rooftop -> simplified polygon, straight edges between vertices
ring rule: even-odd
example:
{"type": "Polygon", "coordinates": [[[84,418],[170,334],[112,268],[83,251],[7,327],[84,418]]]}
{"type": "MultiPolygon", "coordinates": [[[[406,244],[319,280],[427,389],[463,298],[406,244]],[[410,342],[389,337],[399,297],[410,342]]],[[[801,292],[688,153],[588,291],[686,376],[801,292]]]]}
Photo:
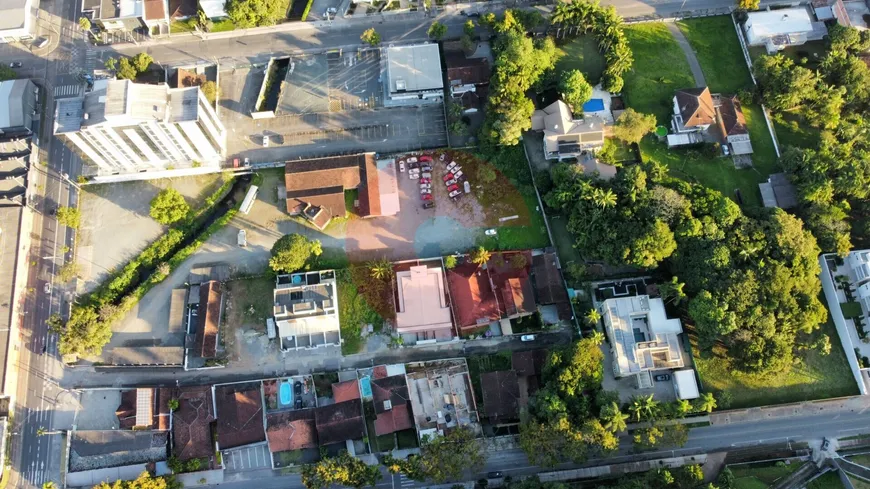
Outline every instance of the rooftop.
{"type": "Polygon", "coordinates": [[[433,43],[408,46],[398,46],[386,48],[387,66],[387,71],[390,93],[405,92],[412,92],[443,89],[443,82],[438,44],[433,43]]]}
{"type": "Polygon", "coordinates": [[[362,401],[358,399],[319,407],[315,411],[315,421],[319,440],[321,445],[329,445],[335,443],[343,443],[347,440],[362,439],[365,435],[365,424],[362,411],[362,401]]]}
{"type": "Polygon", "coordinates": [[[260,383],[252,383],[223,385],[215,387],[215,393],[217,408],[217,435],[221,449],[233,448],[263,441],[265,440],[262,400],[260,383]]]}
{"type": "Polygon", "coordinates": [[[318,446],[317,428],[315,422],[315,409],[302,409],[268,414],[266,418],[267,426],[266,430],[270,451],[275,452],[313,448],[318,446]]]}
{"type": "Polygon", "coordinates": [[[675,115],[679,115],[679,127],[690,128],[704,126],[712,124],[715,120],[716,114],[712,96],[708,87],[680,89],[675,92],[675,115]]]}
{"type": "Polygon", "coordinates": [[[544,108],[534,112],[532,116],[532,130],[543,130],[544,134],[545,149],[549,154],[576,152],[584,148],[591,148],[598,147],[604,143],[607,121],[596,115],[587,115],[580,119],[574,119],[571,109],[563,101],[559,100],[544,108]]]}
{"type": "Polygon", "coordinates": [[[397,305],[396,322],[398,333],[410,333],[446,329],[452,329],[451,313],[447,303],[444,281],[444,274],[440,265],[433,268],[423,265],[410,266],[410,270],[396,272],[397,296],[397,305]]]}
{"type": "Polygon", "coordinates": [[[295,347],[308,347],[340,343],[340,328],[334,271],[327,271],[304,274],[282,275],[276,281],[276,288],[273,293],[274,313],[279,336],[288,341],[295,347]],[[317,280],[302,282],[301,278],[317,275],[317,280]]]}
{"type": "Polygon", "coordinates": [[[541,375],[547,356],[547,351],[540,349],[526,351],[516,352],[512,352],[512,368],[518,376],[530,376],[541,375]]]}
{"type": "Polygon", "coordinates": [[[451,269],[447,270],[447,278],[450,289],[452,304],[457,323],[460,328],[473,328],[488,324],[500,318],[499,307],[486,270],[478,265],[467,261],[457,265],[451,269]]]}
{"type": "Polygon", "coordinates": [[[487,58],[468,58],[463,51],[449,51],[445,53],[445,62],[447,69],[447,78],[451,85],[463,85],[488,83],[491,75],[491,69],[487,58]]]}
{"type": "Polygon", "coordinates": [[[627,376],[650,370],[679,368],[684,365],[678,335],[683,330],[679,319],[667,319],[662,299],[640,295],[607,299],[600,307],[611,343],[611,348],[614,352],[614,370],[618,376],[627,376]]]}
{"type": "Polygon", "coordinates": [[[70,443],[69,470],[75,472],[163,461],[167,459],[168,432],[162,431],[139,431],[115,430],[113,431],[76,431],[72,433],[70,443]]]}
{"type": "Polygon", "coordinates": [[[528,314],[536,311],[533,289],[529,275],[532,258],[531,253],[527,251],[493,253],[487,263],[487,271],[496,293],[501,315],[505,317],[513,317],[520,314],[528,314]]]}
{"type": "Polygon", "coordinates": [[[334,400],[337,403],[358,399],[360,399],[360,394],[358,380],[354,379],[346,381],[331,384],[331,388],[334,400]]]}
{"type": "Polygon", "coordinates": [[[353,155],[329,157],[287,162],[285,166],[285,185],[287,193],[287,211],[292,213],[300,206],[310,205],[327,208],[331,216],[345,216],[344,190],[359,188],[359,202],[361,216],[377,216],[381,214],[379,174],[373,152],[353,155]]]}
{"type": "Polygon", "coordinates": [[[371,385],[376,416],[375,425],[375,431],[378,436],[413,428],[414,424],[412,419],[409,392],[405,376],[397,375],[378,379],[371,379],[371,385]]]}
{"type": "Polygon", "coordinates": [[[496,424],[515,421],[519,418],[519,400],[520,396],[518,379],[515,370],[481,373],[480,379],[483,396],[484,410],[491,423],[496,424]]]}
{"type": "Polygon", "coordinates": [[[438,429],[447,429],[459,426],[469,426],[476,430],[478,422],[477,411],[467,367],[464,359],[431,362],[413,365],[414,369],[406,375],[415,424],[419,430],[438,429]]]}
{"type": "Polygon", "coordinates": [[[183,365],[184,357],[184,347],[180,346],[156,346],[146,347],[114,347],[109,352],[110,364],[114,366],[179,366],[183,365]]]}
{"type": "Polygon", "coordinates": [[[212,438],[212,424],[215,420],[213,400],[210,386],[185,387],[179,390],[176,397],[179,401],[179,408],[173,412],[173,427],[174,453],[180,461],[184,461],[195,458],[213,457],[215,450],[214,440],[212,438]]]}
{"type": "Polygon", "coordinates": [[[813,31],[812,19],[810,17],[808,10],[804,7],[794,8],[765,11],[749,12],[747,15],[748,19],[746,23],[747,29],[751,30],[755,37],[770,37],[778,35],[783,35],[801,32],[809,32],[813,31]]]}
{"type": "Polygon", "coordinates": [[[30,14],[30,7],[33,3],[29,0],[0,0],[0,31],[6,31],[24,28],[29,22],[28,17],[30,14]]]}
{"type": "Polygon", "coordinates": [[[556,304],[559,306],[560,317],[571,318],[571,313],[570,300],[560,271],[558,267],[558,259],[554,251],[547,251],[542,254],[533,255],[531,271],[538,303],[543,305],[556,304]]]}
{"type": "Polygon", "coordinates": [[[200,285],[200,294],[199,313],[198,317],[199,323],[196,332],[196,353],[203,358],[213,358],[216,356],[218,335],[222,305],[221,286],[219,281],[211,281],[200,285]]]}
{"type": "Polygon", "coordinates": [[[28,79],[17,79],[15,80],[8,80],[0,82],[0,129],[23,127],[27,129],[31,129],[32,122],[36,107],[36,97],[34,93],[36,86],[28,79]]]}

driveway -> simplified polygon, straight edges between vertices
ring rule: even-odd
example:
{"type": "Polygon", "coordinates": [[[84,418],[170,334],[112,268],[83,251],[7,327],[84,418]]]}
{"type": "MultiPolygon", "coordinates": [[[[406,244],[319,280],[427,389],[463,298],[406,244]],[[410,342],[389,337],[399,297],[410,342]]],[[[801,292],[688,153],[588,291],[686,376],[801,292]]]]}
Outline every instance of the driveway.
{"type": "Polygon", "coordinates": [[[223,463],[227,472],[237,472],[267,468],[271,468],[271,455],[265,442],[257,445],[242,447],[221,451],[223,463]]]}

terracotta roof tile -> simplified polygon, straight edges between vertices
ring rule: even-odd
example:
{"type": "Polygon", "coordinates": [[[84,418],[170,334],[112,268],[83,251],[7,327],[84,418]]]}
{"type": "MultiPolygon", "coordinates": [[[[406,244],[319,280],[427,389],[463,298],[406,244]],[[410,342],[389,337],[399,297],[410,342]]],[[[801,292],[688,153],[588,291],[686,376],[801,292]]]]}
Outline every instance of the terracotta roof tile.
{"type": "Polygon", "coordinates": [[[452,306],[457,323],[461,329],[475,328],[500,319],[499,307],[486,270],[476,264],[467,261],[466,263],[457,264],[454,268],[447,270],[447,280],[450,292],[452,306]]]}
{"type": "Polygon", "coordinates": [[[484,411],[491,422],[497,424],[517,420],[519,413],[519,385],[516,371],[510,370],[508,371],[488,372],[480,375],[484,406],[484,411]]]}
{"type": "Polygon", "coordinates": [[[184,461],[195,458],[213,458],[215,448],[211,432],[211,425],[215,418],[210,386],[198,386],[180,389],[178,392],[179,408],[173,412],[173,427],[174,453],[180,461],[184,461]]]}
{"type": "Polygon", "coordinates": [[[334,401],[339,403],[351,400],[360,399],[360,393],[358,384],[358,380],[350,380],[342,382],[336,383],[331,385],[334,401]]]}
{"type": "Polygon", "coordinates": [[[708,87],[703,87],[699,88],[694,88],[677,90],[675,95],[677,100],[678,107],[683,120],[683,125],[688,128],[712,124],[715,119],[715,110],[711,94],[708,87]]]}
{"type": "Polygon", "coordinates": [[[319,440],[321,445],[327,445],[344,442],[348,440],[359,439],[365,437],[365,424],[362,413],[362,401],[358,399],[324,406],[315,409],[315,421],[319,440]]]}
{"type": "Polygon", "coordinates": [[[263,414],[261,394],[259,384],[255,383],[248,384],[234,384],[216,387],[215,392],[217,407],[217,429],[218,439],[221,449],[232,448],[260,442],[265,440],[265,435],[263,423],[263,414]]]}
{"type": "Polygon", "coordinates": [[[216,355],[218,331],[221,313],[221,287],[219,282],[213,280],[200,285],[199,322],[199,326],[196,332],[196,349],[202,358],[214,358],[216,355]]]}
{"type": "Polygon", "coordinates": [[[266,418],[267,427],[266,434],[271,452],[277,452],[318,447],[318,440],[314,409],[305,409],[268,414],[266,418]]]}

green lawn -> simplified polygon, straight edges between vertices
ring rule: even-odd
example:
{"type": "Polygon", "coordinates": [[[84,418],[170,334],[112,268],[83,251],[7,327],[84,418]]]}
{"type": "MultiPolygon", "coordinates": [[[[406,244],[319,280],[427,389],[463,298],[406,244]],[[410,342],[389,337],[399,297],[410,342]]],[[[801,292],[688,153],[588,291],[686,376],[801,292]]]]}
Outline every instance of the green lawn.
{"type": "Polygon", "coordinates": [[[589,83],[596,85],[599,81],[606,66],[604,59],[598,49],[597,43],[593,36],[589,35],[584,35],[572,39],[566,43],[561,45],[557,49],[557,56],[558,60],[554,69],[558,73],[569,70],[578,69],[583,73],[589,83]]]}
{"type": "Polygon", "coordinates": [[[826,473],[814,480],[806,486],[806,489],[845,489],[838,474],[834,470],[826,473]]]}
{"type": "Polygon", "coordinates": [[[710,17],[684,20],[677,23],[680,29],[689,41],[696,54],[710,90],[715,93],[727,93],[732,94],[741,89],[751,87],[752,81],[739,42],[733,23],[730,16],[710,17]]]}
{"type": "Polygon", "coordinates": [[[210,31],[209,32],[213,33],[231,31],[237,29],[233,22],[229,19],[224,19],[219,21],[214,22],[210,31]]]}
{"type": "Polygon", "coordinates": [[[361,337],[362,325],[367,324],[373,324],[376,330],[379,330],[383,323],[383,319],[372,307],[359,291],[357,284],[353,280],[351,270],[346,268],[336,270],[336,280],[338,288],[338,299],[341,337],[343,341],[342,346],[342,354],[345,355],[358,353],[363,348],[363,342],[361,337]]]}
{"type": "Polygon", "coordinates": [[[660,23],[646,23],[626,26],[624,30],[634,57],[633,69],[625,75],[624,93],[626,105],[640,112],[655,114],[659,123],[668,126],[673,107],[672,100],[676,89],[689,88],[695,85],[688,63],[683,52],[665,25],[660,23]]]}
{"type": "Polygon", "coordinates": [[[173,20],[170,24],[170,33],[179,33],[190,32],[193,30],[187,22],[186,20],[173,20]]]}
{"type": "Polygon", "coordinates": [[[783,375],[763,377],[743,374],[731,368],[724,350],[715,347],[711,355],[705,352],[699,356],[697,345],[693,342],[694,361],[702,384],[706,390],[718,391],[726,390],[733,396],[732,409],[854,395],[858,392],[854,378],[849,367],[836,330],[829,320],[807,339],[801,339],[801,344],[811,344],[819,334],[825,334],[829,336],[832,347],[829,355],[825,356],[814,350],[807,350],[790,372],[783,375]]]}
{"type": "Polygon", "coordinates": [[[784,114],[773,114],[772,119],[781,150],[788,146],[792,146],[802,148],[814,148],[818,146],[819,140],[819,131],[805,125],[801,126],[799,117],[789,112],[784,114]]]}
{"type": "Polygon", "coordinates": [[[870,482],[863,480],[849,474],[848,477],[855,489],[870,489],[870,482]]]}
{"type": "Polygon", "coordinates": [[[861,306],[859,303],[852,301],[848,302],[842,303],[840,305],[842,312],[843,316],[847,318],[855,318],[860,317],[863,313],[861,306]]]}
{"type": "Polygon", "coordinates": [[[762,465],[758,464],[748,465],[735,465],[729,466],[735,477],[734,489],[765,489],[769,487],[778,480],[790,474],[795,471],[801,466],[801,462],[793,462],[789,465],[783,465],[779,466],[766,464],[762,465]]]}
{"type": "Polygon", "coordinates": [[[863,454],[861,455],[850,456],[846,458],[852,462],[870,468],[870,454],[863,454]]]}

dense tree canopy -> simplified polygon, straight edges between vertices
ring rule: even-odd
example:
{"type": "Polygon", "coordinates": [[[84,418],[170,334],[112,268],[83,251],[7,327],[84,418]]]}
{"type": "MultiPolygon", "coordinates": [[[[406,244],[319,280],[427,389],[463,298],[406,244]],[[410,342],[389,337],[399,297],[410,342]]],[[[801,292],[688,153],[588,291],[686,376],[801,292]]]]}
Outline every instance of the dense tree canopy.
{"type": "Polygon", "coordinates": [[[237,27],[242,28],[247,28],[259,26],[267,26],[275,24],[286,15],[287,2],[271,0],[229,0],[226,4],[226,11],[228,16],[237,27]]]}
{"type": "Polygon", "coordinates": [[[368,465],[359,458],[349,455],[347,451],[343,451],[336,457],[328,457],[314,464],[303,465],[301,475],[303,485],[308,489],[324,489],[336,485],[358,488],[366,486],[374,486],[382,477],[378,465],[368,465]]]}
{"type": "Polygon", "coordinates": [[[384,460],[384,464],[391,473],[403,473],[411,479],[422,481],[428,480],[438,483],[443,483],[449,480],[460,480],[464,471],[477,471],[484,465],[485,457],[481,445],[475,438],[475,434],[468,427],[461,427],[448,432],[443,436],[438,436],[424,441],[419,455],[403,459],[394,458],[388,455],[384,460]]]}
{"type": "Polygon", "coordinates": [[[291,273],[301,269],[310,264],[309,260],[318,257],[322,252],[321,244],[319,240],[310,240],[299,234],[293,233],[282,237],[274,244],[271,250],[271,258],[269,263],[272,270],[279,273],[291,273]]]}
{"type": "Polygon", "coordinates": [[[98,355],[102,352],[102,348],[112,338],[111,324],[100,320],[98,314],[93,307],[73,307],[70,317],[60,336],[58,350],[63,355],[98,355]]]}
{"type": "Polygon", "coordinates": [[[688,309],[704,349],[721,340],[729,349],[735,368],[749,372],[781,372],[790,369],[797,338],[812,331],[826,319],[824,308],[818,299],[820,287],[817,257],[820,251],[813,236],[805,230],[800,220],[780,210],[763,212],[751,217],[743,215],[736,204],[715,191],[681,181],[666,178],[661,168],[652,163],[622,170],[612,182],[589,179],[573,166],[561,165],[553,169],[554,189],[544,198],[549,205],[569,214],[568,228],[575,236],[576,246],[586,254],[612,263],[651,268],[664,264],[683,281],[680,291],[690,298],[688,309]],[[596,205],[596,196],[607,192],[615,193],[615,206],[596,205]]]}
{"type": "Polygon", "coordinates": [[[628,143],[639,143],[644,136],[654,131],[656,127],[656,119],[654,115],[640,113],[631,108],[627,108],[619,117],[613,127],[613,134],[616,138],[624,141],[628,143]]]}
{"type": "Polygon", "coordinates": [[[593,88],[586,80],[582,73],[578,70],[567,70],[562,73],[559,83],[559,87],[563,100],[572,107],[575,113],[580,113],[583,104],[587,102],[591,97],[593,92],[593,88]]]}
{"type": "Polygon", "coordinates": [[[188,214],[190,207],[183,195],[173,188],[166,188],[158,193],[152,200],[150,204],[150,216],[158,222],[166,225],[174,223],[182,219],[188,214]]]}
{"type": "Polygon", "coordinates": [[[93,489],[180,489],[183,485],[170,476],[156,477],[152,476],[147,472],[143,472],[137,479],[129,481],[120,480],[111,484],[103,482],[93,487],[93,489]]]}

